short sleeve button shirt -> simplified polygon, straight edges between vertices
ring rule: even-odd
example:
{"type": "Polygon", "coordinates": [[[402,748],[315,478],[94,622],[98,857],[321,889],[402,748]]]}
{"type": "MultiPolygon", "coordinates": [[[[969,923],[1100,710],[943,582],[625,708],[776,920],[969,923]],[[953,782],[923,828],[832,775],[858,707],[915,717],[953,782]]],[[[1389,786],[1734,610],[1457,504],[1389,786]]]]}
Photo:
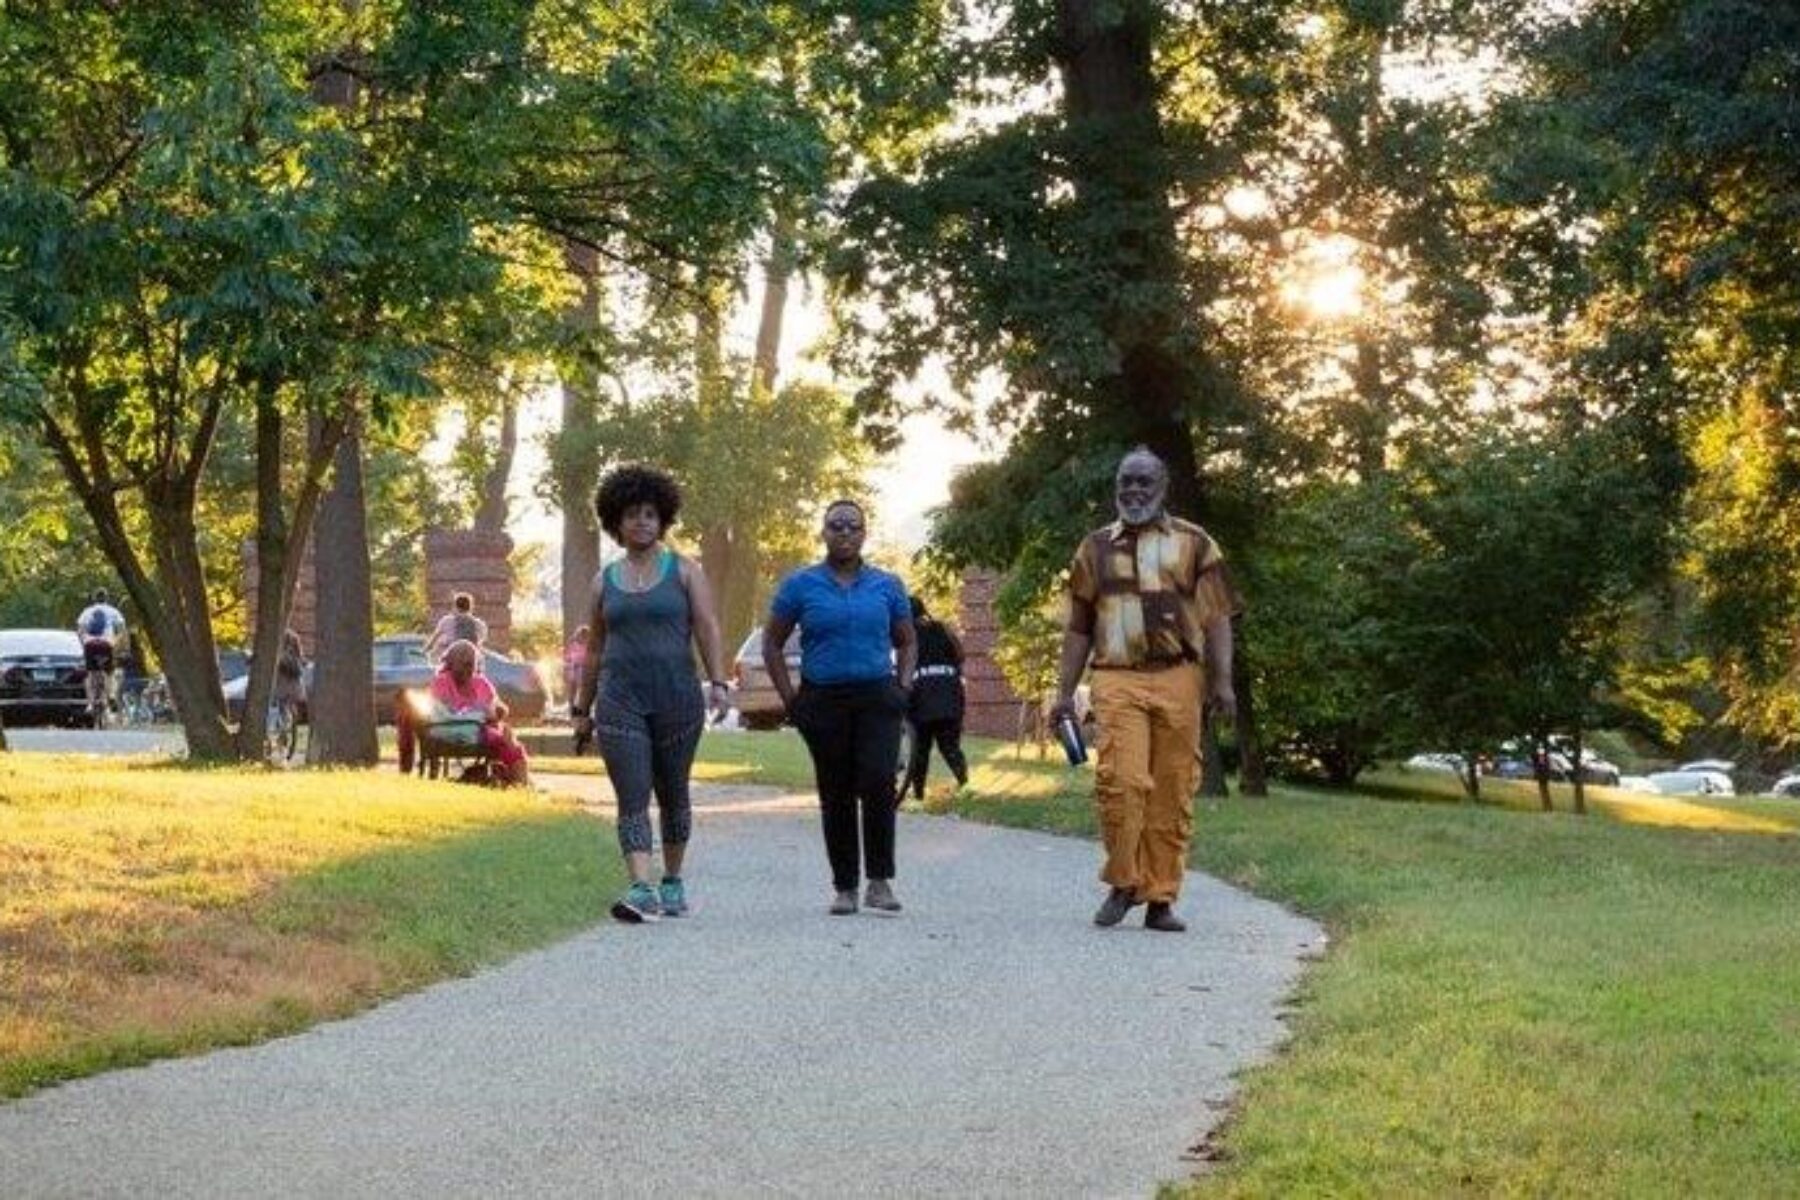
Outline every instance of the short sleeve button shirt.
{"type": "Polygon", "coordinates": [[[1068,593],[1078,604],[1071,612],[1071,626],[1093,638],[1093,665],[1100,668],[1132,668],[1202,657],[1208,624],[1239,613],[1243,608],[1223,569],[1223,556],[1214,540],[1201,527],[1168,515],[1138,530],[1116,522],[1085,538],[1071,565],[1068,593]]]}
{"type": "Polygon", "coordinates": [[[770,607],[774,615],[799,625],[803,681],[822,686],[880,681],[893,676],[891,630],[896,622],[911,620],[910,604],[903,584],[896,575],[865,564],[849,584],[840,584],[828,564],[820,563],[793,572],[782,581],[770,607]]]}

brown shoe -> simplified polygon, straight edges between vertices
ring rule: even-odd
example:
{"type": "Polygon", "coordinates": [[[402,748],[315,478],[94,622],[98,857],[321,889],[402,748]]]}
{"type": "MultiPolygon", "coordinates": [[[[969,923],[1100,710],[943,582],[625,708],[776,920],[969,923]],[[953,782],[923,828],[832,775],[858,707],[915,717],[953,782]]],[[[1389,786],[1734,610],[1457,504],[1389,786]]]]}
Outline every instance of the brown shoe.
{"type": "Polygon", "coordinates": [[[1147,908],[1144,924],[1145,928],[1157,931],[1175,933],[1186,932],[1187,924],[1174,914],[1169,903],[1150,903],[1147,908]]]}
{"type": "Polygon", "coordinates": [[[1129,911],[1139,903],[1129,890],[1113,886],[1092,920],[1097,926],[1108,928],[1116,926],[1122,921],[1129,911]]]}

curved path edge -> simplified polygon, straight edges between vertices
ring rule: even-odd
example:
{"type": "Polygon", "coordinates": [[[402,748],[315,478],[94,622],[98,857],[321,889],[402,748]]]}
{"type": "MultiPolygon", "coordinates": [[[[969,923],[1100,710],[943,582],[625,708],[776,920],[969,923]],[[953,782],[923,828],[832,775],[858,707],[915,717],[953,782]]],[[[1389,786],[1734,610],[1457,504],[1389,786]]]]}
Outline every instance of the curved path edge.
{"type": "MultiPolygon", "coordinates": [[[[1092,928],[1097,850],[1088,842],[933,817],[901,817],[901,917],[831,918],[816,813],[807,799],[756,788],[697,787],[699,822],[689,876],[696,915],[643,928],[602,926],[496,967],[280,1041],[76,1081],[0,1108],[0,1196],[776,1195],[1143,1196],[1195,1169],[1183,1155],[1219,1121],[1240,1071],[1267,1058],[1286,1036],[1279,1014],[1324,935],[1315,923],[1193,871],[1181,906],[1192,927],[1184,936],[1092,928]]],[[[599,792],[600,781],[557,779],[552,789],[599,792]]]]}

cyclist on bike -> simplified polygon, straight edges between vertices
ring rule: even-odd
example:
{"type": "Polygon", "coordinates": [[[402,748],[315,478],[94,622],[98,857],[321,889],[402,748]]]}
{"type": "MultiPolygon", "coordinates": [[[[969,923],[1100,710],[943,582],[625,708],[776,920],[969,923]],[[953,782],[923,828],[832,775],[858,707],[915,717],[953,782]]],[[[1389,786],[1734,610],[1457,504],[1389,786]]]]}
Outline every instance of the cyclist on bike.
{"type": "Polygon", "coordinates": [[[77,618],[76,631],[81,641],[86,672],[89,710],[97,725],[105,723],[107,708],[115,701],[116,667],[126,645],[127,629],[123,614],[111,604],[106,588],[96,588],[90,598],[90,603],[77,618]]]}

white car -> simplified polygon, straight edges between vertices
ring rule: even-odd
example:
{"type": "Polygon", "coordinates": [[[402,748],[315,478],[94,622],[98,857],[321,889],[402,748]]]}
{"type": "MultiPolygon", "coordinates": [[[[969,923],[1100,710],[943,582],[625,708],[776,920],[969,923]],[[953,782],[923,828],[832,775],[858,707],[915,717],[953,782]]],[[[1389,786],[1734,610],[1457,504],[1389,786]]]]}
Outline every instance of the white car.
{"type": "Polygon", "coordinates": [[[1794,772],[1777,779],[1767,792],[1771,796],[1800,799],[1800,772],[1794,772]]]}
{"type": "Polygon", "coordinates": [[[1716,759],[1706,759],[1680,764],[1674,769],[1678,772],[1710,772],[1723,774],[1729,777],[1737,768],[1736,764],[1728,760],[1716,759]]]}
{"type": "Polygon", "coordinates": [[[1735,789],[1730,777],[1721,772],[1706,770],[1679,770],[1656,773],[1647,777],[1659,794],[1674,796],[1735,796],[1735,789]]]}
{"type": "Polygon", "coordinates": [[[1621,777],[1617,785],[1620,790],[1644,794],[1659,794],[1657,788],[1648,776],[1627,775],[1621,777]]]}
{"type": "Polygon", "coordinates": [[[1406,769],[1451,773],[1461,775],[1466,771],[1466,765],[1461,756],[1453,753],[1435,752],[1422,752],[1409,757],[1403,764],[1406,769]]]}

